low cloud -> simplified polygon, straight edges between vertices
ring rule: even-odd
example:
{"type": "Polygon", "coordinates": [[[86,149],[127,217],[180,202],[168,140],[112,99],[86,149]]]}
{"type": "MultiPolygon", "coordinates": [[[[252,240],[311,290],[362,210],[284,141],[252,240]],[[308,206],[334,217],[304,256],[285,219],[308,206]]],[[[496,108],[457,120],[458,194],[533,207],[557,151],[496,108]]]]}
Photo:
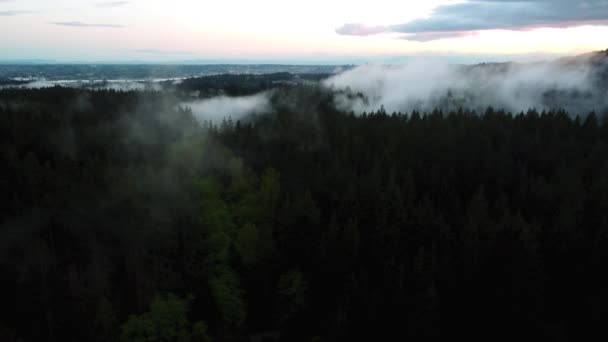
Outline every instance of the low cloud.
{"type": "Polygon", "coordinates": [[[375,111],[384,106],[387,112],[396,112],[409,113],[415,110],[427,112],[435,109],[456,110],[463,108],[484,111],[488,106],[516,113],[533,108],[540,110],[549,109],[565,109],[574,114],[587,114],[592,111],[601,111],[608,108],[608,93],[605,87],[599,87],[595,82],[593,69],[588,64],[579,64],[565,65],[560,62],[524,64],[491,64],[475,66],[460,66],[424,61],[417,61],[398,66],[365,65],[328,79],[324,84],[336,92],[335,103],[339,109],[358,113],[375,111]]]}
{"type": "Polygon", "coordinates": [[[263,93],[251,96],[237,97],[220,96],[208,99],[185,102],[180,105],[183,107],[187,107],[191,109],[195,117],[201,122],[209,121],[214,123],[218,123],[225,119],[229,118],[235,121],[243,119],[251,115],[262,114],[267,112],[272,108],[268,94],[263,93]]]}
{"type": "Polygon", "coordinates": [[[73,21],[69,22],[55,22],[51,23],[51,24],[59,26],[76,27],[87,28],[123,28],[126,26],[122,25],[113,24],[95,23],[87,23],[76,21],[73,21]]]}
{"type": "Polygon", "coordinates": [[[338,34],[363,36],[384,33],[399,33],[407,35],[403,38],[418,41],[427,41],[445,38],[464,36],[467,32],[500,29],[509,30],[524,30],[543,27],[548,28],[565,28],[586,25],[608,25],[608,1],[604,0],[579,1],[573,0],[534,0],[530,1],[512,0],[473,0],[461,3],[443,5],[436,8],[429,17],[417,19],[401,24],[381,26],[367,26],[359,24],[345,24],[336,30],[338,34]]]}

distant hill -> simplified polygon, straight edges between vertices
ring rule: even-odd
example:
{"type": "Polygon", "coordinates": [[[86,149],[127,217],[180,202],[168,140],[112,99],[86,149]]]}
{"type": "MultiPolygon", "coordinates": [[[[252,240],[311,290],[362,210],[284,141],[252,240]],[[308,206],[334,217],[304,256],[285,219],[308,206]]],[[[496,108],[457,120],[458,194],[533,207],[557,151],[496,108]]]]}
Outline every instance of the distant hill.
{"type": "Polygon", "coordinates": [[[517,69],[524,69],[531,66],[546,65],[559,68],[570,68],[591,67],[596,81],[604,85],[608,85],[608,49],[604,50],[596,51],[578,55],[559,58],[553,61],[543,61],[531,63],[517,63],[513,62],[493,63],[482,63],[468,66],[464,66],[466,71],[480,71],[493,73],[505,73],[517,69]]]}
{"type": "Polygon", "coordinates": [[[6,64],[0,63],[0,77],[15,79],[16,78],[27,78],[42,79],[50,81],[57,80],[143,80],[185,78],[224,74],[267,74],[280,73],[303,74],[333,74],[353,67],[351,66],[317,65],[183,65],[123,64],[6,64]]]}
{"type": "Polygon", "coordinates": [[[566,64],[575,63],[584,63],[603,64],[608,63],[608,49],[601,51],[596,51],[570,57],[564,57],[559,59],[558,62],[566,64]]]}

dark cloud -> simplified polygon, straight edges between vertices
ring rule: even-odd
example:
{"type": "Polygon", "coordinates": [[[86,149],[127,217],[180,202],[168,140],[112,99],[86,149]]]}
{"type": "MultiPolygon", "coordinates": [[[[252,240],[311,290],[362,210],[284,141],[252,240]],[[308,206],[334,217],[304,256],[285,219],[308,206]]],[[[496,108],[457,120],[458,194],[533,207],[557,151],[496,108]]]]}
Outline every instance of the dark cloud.
{"type": "Polygon", "coordinates": [[[442,39],[459,38],[475,35],[477,33],[474,31],[455,31],[453,32],[423,32],[411,34],[402,37],[402,39],[410,41],[425,42],[438,40],[442,39]]]}
{"type": "Polygon", "coordinates": [[[94,24],[75,21],[71,21],[73,22],[55,22],[51,23],[51,24],[59,26],[78,27],[87,28],[91,27],[92,28],[121,28],[125,27],[124,25],[108,24],[94,24]]]}
{"type": "Polygon", "coordinates": [[[131,3],[130,1],[107,1],[103,2],[99,2],[95,5],[98,7],[117,7],[127,5],[131,3]]]}
{"type": "Polygon", "coordinates": [[[512,0],[475,0],[462,3],[438,6],[429,17],[414,20],[403,24],[371,27],[354,24],[347,24],[337,29],[337,33],[347,35],[368,35],[388,32],[407,34],[406,39],[421,41],[429,41],[434,35],[440,38],[461,36],[468,32],[496,29],[517,30],[523,30],[542,27],[553,28],[564,28],[590,24],[595,25],[603,25],[608,24],[608,0],[591,0],[587,1],[567,0],[534,0],[530,1],[512,0]]]}

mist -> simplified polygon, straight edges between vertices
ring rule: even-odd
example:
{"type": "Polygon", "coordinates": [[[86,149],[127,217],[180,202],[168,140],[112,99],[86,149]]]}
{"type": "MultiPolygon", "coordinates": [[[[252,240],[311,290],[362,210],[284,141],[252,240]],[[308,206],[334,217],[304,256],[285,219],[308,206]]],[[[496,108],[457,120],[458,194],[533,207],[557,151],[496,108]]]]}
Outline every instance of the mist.
{"type": "Polygon", "coordinates": [[[335,76],[325,81],[324,85],[336,92],[335,103],[338,109],[360,113],[378,110],[383,106],[387,112],[431,111],[435,109],[454,110],[461,108],[482,111],[489,107],[517,113],[531,109],[543,110],[564,109],[575,115],[603,110],[608,107],[606,100],[606,88],[599,85],[592,66],[587,63],[562,63],[558,62],[523,64],[508,63],[498,64],[483,64],[472,66],[450,65],[436,62],[416,61],[399,66],[365,65],[335,76]]]}
{"type": "Polygon", "coordinates": [[[235,121],[240,120],[248,116],[253,115],[266,113],[271,110],[271,103],[268,93],[260,93],[255,95],[239,97],[219,96],[207,99],[190,101],[181,103],[181,107],[186,107],[191,109],[194,116],[200,122],[211,121],[209,122],[217,123],[229,118],[235,121]]]}
{"type": "MultiPolygon", "coordinates": [[[[0,86],[0,89],[9,89],[13,88],[28,89],[39,89],[50,88],[59,86],[60,87],[82,89],[103,90],[126,91],[159,91],[163,90],[161,83],[166,80],[154,80],[150,81],[146,80],[97,80],[93,81],[81,80],[34,80],[27,83],[16,85],[4,85],[0,86]]],[[[174,83],[180,82],[179,80],[175,80],[174,83]]]]}

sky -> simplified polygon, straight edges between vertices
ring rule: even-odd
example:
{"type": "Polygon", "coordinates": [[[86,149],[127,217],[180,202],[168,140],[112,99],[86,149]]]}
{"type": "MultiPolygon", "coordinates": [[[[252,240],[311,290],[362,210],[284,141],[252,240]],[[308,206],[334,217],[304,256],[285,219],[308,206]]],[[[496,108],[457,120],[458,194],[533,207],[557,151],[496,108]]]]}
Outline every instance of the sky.
{"type": "Polygon", "coordinates": [[[137,0],[124,1],[80,0],[0,0],[0,60],[39,60],[108,62],[131,61],[165,62],[192,61],[233,62],[340,63],[392,62],[414,58],[443,59],[455,61],[531,60],[608,49],[608,0],[544,0],[528,1],[506,0],[426,0],[422,1],[404,0],[137,0]]]}

